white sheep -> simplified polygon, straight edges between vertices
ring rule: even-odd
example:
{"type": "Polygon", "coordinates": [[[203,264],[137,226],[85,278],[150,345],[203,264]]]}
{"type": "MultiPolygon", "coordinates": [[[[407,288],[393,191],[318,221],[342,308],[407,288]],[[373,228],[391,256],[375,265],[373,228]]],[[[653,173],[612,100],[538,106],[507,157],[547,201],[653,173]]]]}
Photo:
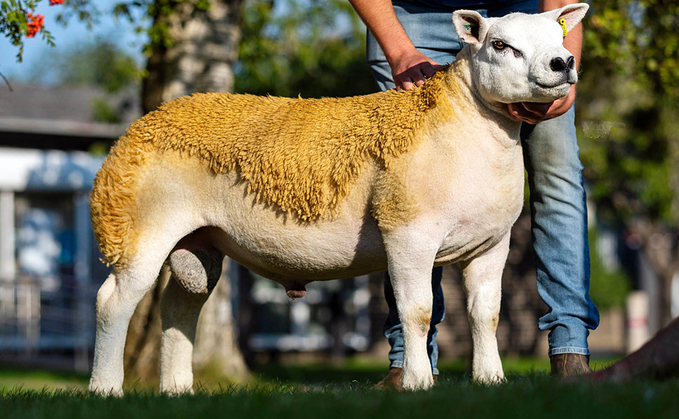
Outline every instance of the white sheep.
{"type": "Polygon", "coordinates": [[[508,116],[507,102],[548,102],[566,95],[578,78],[569,52],[562,46],[563,30],[574,27],[586,13],[587,5],[580,4],[537,15],[514,14],[488,20],[472,10],[453,13],[453,24],[466,45],[453,64],[440,70],[420,88],[406,92],[388,91],[360,97],[312,100],[221,94],[198,94],[171,101],[134,123],[113,148],[96,178],[91,201],[92,224],[101,250],[114,269],[98,292],[96,344],[90,391],[122,395],[124,345],[128,324],[138,302],[153,285],[163,265],[168,263],[173,276],[162,298],[161,392],[173,394],[192,391],[191,357],[198,313],[219,277],[224,255],[283,285],[291,298],[303,297],[305,283],[359,275],[389,269],[405,340],[403,388],[423,390],[434,385],[426,345],[432,307],[431,268],[460,261],[462,267],[473,341],[473,380],[486,383],[500,382],[504,378],[495,335],[500,307],[501,275],[508,251],[510,229],[522,209],[524,173],[519,135],[520,123],[508,116]]]}

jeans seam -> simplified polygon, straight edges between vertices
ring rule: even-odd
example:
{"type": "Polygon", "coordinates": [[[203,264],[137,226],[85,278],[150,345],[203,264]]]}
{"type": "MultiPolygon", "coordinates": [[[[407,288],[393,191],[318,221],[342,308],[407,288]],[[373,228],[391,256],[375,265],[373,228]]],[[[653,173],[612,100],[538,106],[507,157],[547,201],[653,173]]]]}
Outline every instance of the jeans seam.
{"type": "Polygon", "coordinates": [[[584,355],[590,355],[590,351],[586,348],[578,347],[561,347],[557,348],[551,348],[549,351],[549,356],[560,354],[564,354],[568,353],[584,355]]]}

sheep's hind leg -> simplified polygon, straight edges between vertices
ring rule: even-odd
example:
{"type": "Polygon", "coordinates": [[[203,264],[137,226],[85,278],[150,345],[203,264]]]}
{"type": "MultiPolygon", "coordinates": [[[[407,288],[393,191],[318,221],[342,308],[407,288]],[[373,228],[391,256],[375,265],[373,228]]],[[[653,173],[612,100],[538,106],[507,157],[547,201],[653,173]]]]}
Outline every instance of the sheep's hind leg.
{"type": "Polygon", "coordinates": [[[163,330],[161,346],[160,392],[168,394],[193,393],[192,356],[198,318],[203,305],[216,285],[221,274],[223,255],[218,251],[201,245],[196,236],[187,236],[170,255],[169,262],[171,273],[171,278],[164,292],[161,302],[161,313],[163,330]]]}
{"type": "Polygon", "coordinates": [[[488,384],[498,383],[504,381],[504,375],[498,349],[496,333],[499,317],[501,298],[501,279],[509,248],[509,233],[505,238],[492,249],[470,261],[462,263],[463,280],[465,291],[467,295],[467,308],[473,343],[472,366],[472,380],[477,383],[488,384]]]}
{"type": "Polygon", "coordinates": [[[96,304],[97,322],[93,369],[89,385],[89,390],[98,394],[121,396],[123,392],[122,388],[124,377],[124,350],[127,332],[130,320],[137,305],[154,284],[163,263],[164,257],[155,261],[146,259],[138,261],[121,270],[115,268],[98,291],[96,304]]]}

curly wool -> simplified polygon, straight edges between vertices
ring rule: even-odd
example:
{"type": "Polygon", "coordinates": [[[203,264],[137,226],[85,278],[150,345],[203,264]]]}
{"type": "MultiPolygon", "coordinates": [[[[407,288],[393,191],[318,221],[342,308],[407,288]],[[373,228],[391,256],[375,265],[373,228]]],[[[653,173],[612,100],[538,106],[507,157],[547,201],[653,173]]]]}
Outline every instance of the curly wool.
{"type": "Polygon", "coordinates": [[[421,88],[403,92],[393,90],[360,97],[311,99],[270,97],[221,93],[196,94],[171,101],[132,124],[125,135],[117,142],[96,178],[91,200],[92,223],[102,252],[109,263],[116,263],[133,235],[131,209],[134,205],[136,187],[151,154],[172,150],[199,158],[215,173],[237,171],[257,200],[294,215],[306,222],[336,215],[338,205],[351,189],[365,160],[372,159],[385,168],[418,140],[425,127],[450,118],[451,109],[445,94],[457,90],[456,78],[444,67],[421,88]],[[446,108],[440,118],[432,117],[432,110],[446,108]]]}

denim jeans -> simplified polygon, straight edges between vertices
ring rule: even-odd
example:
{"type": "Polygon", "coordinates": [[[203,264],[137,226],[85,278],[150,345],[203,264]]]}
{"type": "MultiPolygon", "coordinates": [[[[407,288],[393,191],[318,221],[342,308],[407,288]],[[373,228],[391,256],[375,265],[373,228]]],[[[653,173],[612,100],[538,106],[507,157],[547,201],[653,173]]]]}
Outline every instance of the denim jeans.
{"type": "MultiPolygon", "coordinates": [[[[521,132],[525,166],[528,174],[533,244],[536,256],[537,286],[539,294],[550,310],[538,320],[539,330],[549,330],[549,354],[574,353],[589,355],[587,340],[589,329],[595,329],[599,322],[599,314],[589,295],[589,251],[587,235],[587,215],[585,193],[582,176],[583,167],[579,159],[573,108],[562,116],[534,125],[524,123],[521,132]]],[[[441,10],[406,2],[393,1],[396,14],[413,43],[420,51],[440,64],[451,63],[463,45],[451,23],[452,10],[441,10]]],[[[385,296],[390,311],[383,330],[391,346],[389,357],[392,367],[403,367],[403,335],[388,275],[385,280],[385,296]]],[[[434,268],[432,273],[433,309],[428,342],[428,350],[433,373],[438,374],[437,366],[438,350],[435,340],[438,324],[443,320],[445,308],[441,284],[442,268],[434,268]]],[[[376,41],[369,32],[367,44],[367,60],[372,69],[381,90],[394,89],[390,66],[376,41]]],[[[500,17],[511,12],[537,13],[538,0],[500,2],[491,8],[487,4],[479,7],[468,6],[464,9],[474,9],[486,17],[500,17]]]]}

